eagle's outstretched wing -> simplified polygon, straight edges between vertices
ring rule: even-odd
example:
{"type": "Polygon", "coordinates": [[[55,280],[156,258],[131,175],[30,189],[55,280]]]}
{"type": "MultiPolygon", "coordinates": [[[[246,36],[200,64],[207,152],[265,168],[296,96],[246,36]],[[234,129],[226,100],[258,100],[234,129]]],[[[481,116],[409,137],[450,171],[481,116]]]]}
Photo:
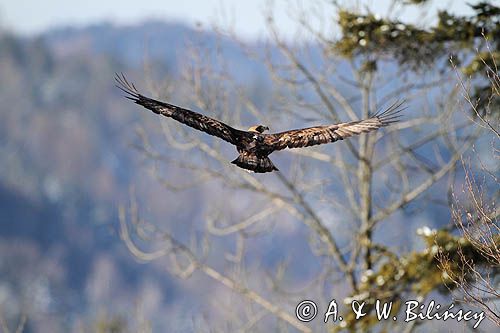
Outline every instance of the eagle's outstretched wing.
{"type": "Polygon", "coordinates": [[[267,134],[263,141],[270,151],[281,150],[287,148],[298,148],[334,142],[340,140],[363,133],[373,131],[398,121],[399,113],[405,108],[402,108],[404,101],[400,101],[393,104],[386,110],[378,113],[367,119],[356,121],[325,126],[319,126],[301,129],[292,130],[273,134],[267,134]]]}
{"type": "Polygon", "coordinates": [[[146,108],[157,114],[163,115],[174,119],[191,127],[222,139],[233,144],[237,145],[243,136],[249,135],[247,132],[236,129],[224,123],[217,120],[192,111],[174,105],[149,98],[139,93],[135,86],[127,80],[123,74],[116,74],[115,79],[117,83],[117,87],[127,94],[125,97],[146,108]]]}

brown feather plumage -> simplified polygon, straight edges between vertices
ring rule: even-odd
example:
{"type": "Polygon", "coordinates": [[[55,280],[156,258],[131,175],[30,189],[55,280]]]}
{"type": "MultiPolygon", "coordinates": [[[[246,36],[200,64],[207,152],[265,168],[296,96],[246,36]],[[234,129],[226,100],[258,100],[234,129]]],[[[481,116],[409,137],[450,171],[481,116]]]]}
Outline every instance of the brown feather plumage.
{"type": "Polygon", "coordinates": [[[273,150],[281,150],[287,148],[299,148],[328,143],[330,143],[356,135],[373,131],[391,124],[398,121],[402,109],[403,101],[392,104],[387,110],[373,115],[369,118],[364,120],[336,124],[325,126],[318,126],[293,130],[272,134],[268,134],[264,136],[263,143],[273,150]]]}
{"type": "Polygon", "coordinates": [[[222,139],[232,144],[237,145],[242,136],[251,137],[244,131],[238,130],[220,121],[189,110],[174,105],[149,98],[139,93],[135,86],[129,82],[123,74],[117,74],[115,78],[118,88],[127,94],[125,97],[146,108],[157,114],[172,118],[191,127],[222,139]]]}
{"type": "Polygon", "coordinates": [[[140,94],[134,85],[127,80],[123,74],[117,74],[115,78],[118,88],[125,92],[127,98],[157,114],[172,118],[191,127],[222,139],[236,146],[240,156],[232,162],[242,168],[261,173],[278,170],[268,157],[273,151],[289,148],[298,148],[334,142],[356,135],[373,131],[398,121],[404,101],[395,103],[386,110],[373,115],[368,119],[325,126],[319,126],[292,130],[267,135],[257,131],[245,131],[236,129],[220,121],[186,109],[150,98],[140,94]]]}

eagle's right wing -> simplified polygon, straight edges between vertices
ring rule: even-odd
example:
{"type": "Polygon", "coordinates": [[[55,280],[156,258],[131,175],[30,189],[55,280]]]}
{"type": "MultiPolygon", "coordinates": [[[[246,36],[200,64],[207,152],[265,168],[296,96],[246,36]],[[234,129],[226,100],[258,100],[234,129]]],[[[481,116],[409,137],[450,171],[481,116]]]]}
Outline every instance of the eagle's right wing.
{"type": "Polygon", "coordinates": [[[287,148],[298,148],[334,142],[340,140],[356,135],[373,131],[391,124],[398,121],[404,100],[401,102],[397,102],[392,105],[386,110],[378,113],[367,119],[324,126],[319,126],[293,130],[272,134],[266,134],[264,138],[264,143],[269,151],[281,150],[287,148]]]}
{"type": "Polygon", "coordinates": [[[125,97],[146,108],[157,114],[172,118],[186,125],[214,136],[216,136],[232,144],[237,145],[244,136],[249,136],[248,132],[238,130],[220,121],[189,110],[174,105],[149,98],[139,93],[133,84],[128,82],[123,74],[119,75],[117,73],[115,79],[118,84],[117,87],[127,94],[125,97]]]}

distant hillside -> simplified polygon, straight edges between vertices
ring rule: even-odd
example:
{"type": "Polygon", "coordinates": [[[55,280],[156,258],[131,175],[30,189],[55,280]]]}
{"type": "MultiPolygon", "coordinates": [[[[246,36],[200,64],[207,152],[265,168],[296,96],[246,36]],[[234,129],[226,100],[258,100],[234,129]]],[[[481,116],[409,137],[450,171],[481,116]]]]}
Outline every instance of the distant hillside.
{"type": "MultiPolygon", "coordinates": [[[[146,271],[131,258],[117,235],[117,209],[119,202],[126,202],[129,188],[144,170],[138,166],[138,154],[129,147],[134,138],[132,128],[142,116],[130,103],[126,103],[112,83],[115,71],[142,74],[142,69],[137,69],[144,55],[138,46],[146,28],[115,28],[106,24],[81,30],[69,29],[56,30],[34,38],[21,38],[8,33],[0,34],[0,76],[5,84],[0,85],[0,155],[0,277],[0,301],[5,290],[12,299],[8,306],[1,303],[6,312],[27,311],[30,318],[26,332],[68,332],[75,318],[94,318],[95,293],[90,293],[93,284],[101,280],[102,266],[111,269],[121,282],[102,286],[108,294],[119,295],[125,304],[133,304],[141,292],[140,287],[146,280],[169,292],[171,302],[176,293],[171,280],[152,266],[146,271]],[[15,308],[34,301],[27,287],[43,290],[44,299],[39,307],[15,308]]],[[[161,36],[196,33],[182,26],[164,25],[170,28],[161,32],[161,36]]],[[[163,48],[161,54],[171,56],[168,62],[155,64],[156,68],[174,68],[176,50],[163,48]]],[[[176,39],[180,45],[183,36],[176,39]]]]}
{"type": "MultiPolygon", "coordinates": [[[[242,79],[251,79],[258,75],[264,74],[264,67],[248,59],[235,42],[212,33],[201,30],[194,30],[182,24],[157,21],[148,21],[141,24],[130,26],[119,26],[107,23],[95,25],[80,29],[72,28],[63,28],[51,30],[41,36],[50,48],[59,56],[84,53],[89,51],[93,54],[106,55],[118,60],[131,67],[141,67],[146,59],[155,63],[160,63],[166,66],[176,73],[177,63],[182,60],[188,48],[193,45],[201,46],[213,51],[217,46],[221,51],[221,56],[228,60],[231,66],[238,69],[237,74],[242,79]]],[[[255,44],[255,49],[260,49],[263,45],[255,44]]]]}

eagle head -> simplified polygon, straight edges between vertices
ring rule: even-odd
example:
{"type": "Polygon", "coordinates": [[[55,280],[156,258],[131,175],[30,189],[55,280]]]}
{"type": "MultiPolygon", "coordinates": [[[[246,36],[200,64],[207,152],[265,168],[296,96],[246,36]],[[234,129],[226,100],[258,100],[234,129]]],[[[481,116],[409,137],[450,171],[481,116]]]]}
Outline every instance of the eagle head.
{"type": "Polygon", "coordinates": [[[248,129],[248,132],[258,133],[262,133],[269,130],[269,127],[262,125],[255,125],[257,126],[253,126],[248,129]]]}

